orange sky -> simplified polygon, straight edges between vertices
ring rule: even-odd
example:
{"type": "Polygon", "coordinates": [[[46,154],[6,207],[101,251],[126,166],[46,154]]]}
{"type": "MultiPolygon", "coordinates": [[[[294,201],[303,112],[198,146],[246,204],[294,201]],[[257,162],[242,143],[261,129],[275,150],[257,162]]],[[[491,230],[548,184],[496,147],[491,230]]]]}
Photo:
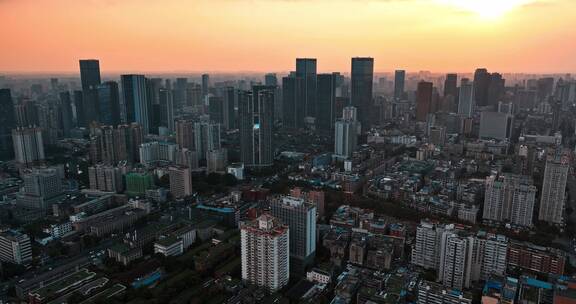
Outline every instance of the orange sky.
{"type": "Polygon", "coordinates": [[[376,71],[390,71],[395,69],[470,72],[480,66],[499,72],[576,72],[576,0],[0,0],[0,71],[29,72],[77,72],[79,58],[99,58],[103,72],[170,71],[281,71],[293,69],[295,57],[318,57],[318,71],[350,71],[350,56],[374,56],[376,71]]]}

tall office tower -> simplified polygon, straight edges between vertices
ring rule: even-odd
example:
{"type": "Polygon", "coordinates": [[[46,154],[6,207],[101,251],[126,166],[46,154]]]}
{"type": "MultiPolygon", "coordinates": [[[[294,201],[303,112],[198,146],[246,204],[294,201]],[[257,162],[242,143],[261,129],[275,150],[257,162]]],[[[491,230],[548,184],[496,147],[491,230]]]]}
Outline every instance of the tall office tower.
{"type": "Polygon", "coordinates": [[[83,98],[84,119],[85,119],[87,125],[93,122],[98,122],[98,99],[96,90],[97,86],[101,84],[99,61],[92,59],[88,59],[86,60],[80,60],[80,72],[82,88],[83,98]]]}
{"type": "Polygon", "coordinates": [[[207,98],[208,98],[208,113],[211,121],[215,123],[222,124],[224,123],[224,100],[222,97],[209,95],[207,98]]]}
{"type": "Polygon", "coordinates": [[[159,122],[160,126],[166,127],[170,133],[175,132],[174,113],[174,104],[173,95],[171,91],[172,90],[160,88],[159,92],[160,112],[160,117],[159,122]]]}
{"type": "Polygon", "coordinates": [[[548,156],[545,169],[543,180],[539,213],[539,220],[552,224],[560,225],[563,221],[563,215],[565,204],[565,195],[567,179],[570,166],[568,154],[559,150],[554,152],[554,154],[548,156]]]}
{"type": "Polygon", "coordinates": [[[43,161],[45,158],[43,142],[42,129],[35,127],[29,127],[27,128],[19,128],[12,130],[12,135],[15,158],[17,163],[28,165],[38,161],[43,161]]]}
{"type": "Polygon", "coordinates": [[[190,120],[177,120],[175,123],[176,143],[182,148],[191,150],[195,150],[194,122],[190,120]]]}
{"type": "Polygon", "coordinates": [[[272,126],[273,127],[272,115],[274,104],[274,91],[266,90],[259,90],[258,93],[246,91],[239,93],[238,102],[239,122],[241,159],[245,166],[251,167],[265,166],[269,166],[273,164],[272,126]]]}
{"type": "Polygon", "coordinates": [[[116,126],[121,123],[120,116],[120,100],[118,84],[113,81],[109,81],[97,86],[99,121],[103,124],[107,125],[116,126]]]}
{"type": "Polygon", "coordinates": [[[475,105],[474,86],[467,78],[462,78],[461,85],[459,90],[458,105],[458,113],[466,117],[471,117],[474,112],[475,105]]]}
{"type": "Polygon", "coordinates": [[[333,130],[336,116],[335,111],[336,85],[336,77],[332,74],[317,74],[317,104],[316,127],[319,130],[329,132],[333,130]]]}
{"type": "Polygon", "coordinates": [[[462,290],[465,288],[469,288],[472,280],[472,274],[474,237],[461,235],[453,230],[450,230],[443,233],[440,243],[440,264],[438,270],[438,278],[442,283],[446,287],[462,290]]]}
{"type": "Polygon", "coordinates": [[[453,96],[455,99],[458,95],[458,91],[457,80],[458,77],[457,74],[447,74],[446,77],[444,84],[444,96],[453,96]]]}
{"type": "Polygon", "coordinates": [[[416,120],[419,121],[424,122],[427,120],[428,114],[433,113],[433,83],[429,82],[422,81],[418,83],[416,95],[416,120]]]}
{"type": "Polygon", "coordinates": [[[533,224],[532,220],[535,202],[536,189],[531,178],[527,176],[507,174],[498,176],[494,175],[486,178],[485,191],[485,195],[483,211],[483,219],[491,221],[510,223],[518,226],[531,227],[533,224]]]}
{"type": "Polygon", "coordinates": [[[394,87],[394,98],[398,100],[399,100],[403,99],[405,90],[405,80],[406,72],[403,70],[396,70],[395,72],[394,87]]]}
{"type": "Polygon", "coordinates": [[[12,230],[8,230],[0,233],[0,262],[6,262],[16,264],[27,264],[32,261],[32,255],[31,242],[29,237],[25,234],[12,230]]]}
{"type": "Polygon", "coordinates": [[[363,129],[366,130],[370,129],[370,115],[373,104],[372,98],[373,90],[374,58],[357,58],[352,58],[351,79],[351,105],[357,108],[358,112],[358,119],[363,129]]]}
{"type": "Polygon", "coordinates": [[[341,158],[347,158],[351,157],[354,151],[356,150],[358,142],[358,122],[356,119],[356,107],[345,107],[343,111],[343,118],[337,120],[335,124],[335,155],[341,158]]]}
{"type": "Polygon", "coordinates": [[[13,150],[12,129],[16,128],[16,123],[14,117],[15,114],[13,101],[11,95],[11,91],[8,89],[0,89],[0,159],[8,159],[12,156],[13,150]]]}
{"type": "Polygon", "coordinates": [[[242,225],[241,230],[241,250],[242,272],[242,279],[247,282],[267,289],[271,292],[276,291],[287,285],[289,278],[289,228],[281,223],[279,220],[268,214],[263,214],[254,221],[242,225]]]}
{"type": "Polygon", "coordinates": [[[177,78],[176,81],[174,88],[174,103],[175,109],[180,109],[187,104],[187,92],[188,82],[187,78],[177,78]]]}
{"type": "Polygon", "coordinates": [[[209,94],[210,82],[209,75],[207,74],[202,74],[201,78],[202,86],[202,96],[203,98],[209,94]]]}
{"type": "Polygon", "coordinates": [[[147,95],[146,84],[146,78],[142,75],[122,75],[121,78],[127,121],[129,123],[135,122],[139,123],[142,127],[144,134],[150,134],[151,117],[152,107],[147,95]]]}
{"type": "Polygon", "coordinates": [[[252,85],[252,92],[254,96],[260,95],[259,94],[259,92],[262,91],[271,92],[272,99],[273,105],[271,116],[272,126],[273,124],[275,119],[274,114],[274,107],[276,107],[276,100],[281,96],[277,96],[278,92],[278,87],[274,86],[256,85],[252,85]]]}
{"type": "Polygon", "coordinates": [[[473,85],[474,83],[475,104],[479,106],[488,106],[488,91],[490,84],[490,72],[489,74],[486,68],[480,68],[475,71],[473,85]]]}
{"type": "Polygon", "coordinates": [[[272,215],[287,225],[290,231],[289,237],[290,249],[290,272],[294,274],[304,274],[307,266],[311,265],[314,260],[316,248],[316,205],[309,201],[303,199],[290,196],[284,196],[271,200],[271,209],[272,215]]]}
{"type": "Polygon", "coordinates": [[[74,102],[74,110],[75,126],[78,127],[84,127],[88,126],[88,125],[84,116],[84,110],[83,95],[82,91],[75,91],[73,92],[74,102]]]}
{"type": "Polygon", "coordinates": [[[500,101],[502,101],[505,91],[505,79],[503,79],[501,74],[497,73],[491,73],[490,76],[490,80],[488,89],[487,94],[487,105],[493,106],[497,106],[500,101]]]}
{"type": "Polygon", "coordinates": [[[123,172],[123,168],[113,166],[98,164],[99,165],[92,166],[88,168],[88,172],[90,189],[102,191],[107,192],[121,192],[124,190],[123,179],[123,172]]]}
{"type": "Polygon", "coordinates": [[[296,77],[299,77],[303,79],[303,85],[301,88],[303,91],[305,116],[303,117],[316,117],[316,110],[317,106],[316,102],[317,94],[317,60],[313,58],[296,58],[296,77]]]}
{"type": "Polygon", "coordinates": [[[173,166],[169,168],[170,190],[171,193],[174,198],[180,198],[192,195],[192,178],[190,168],[186,167],[181,167],[173,166]]]}
{"type": "Polygon", "coordinates": [[[506,140],[510,139],[512,135],[513,123],[513,116],[505,113],[491,112],[481,112],[480,126],[479,137],[483,139],[491,139],[506,140]]]}
{"type": "Polygon", "coordinates": [[[223,148],[219,148],[221,149],[211,150],[207,151],[206,155],[207,165],[207,173],[217,172],[222,173],[226,172],[226,167],[228,163],[228,158],[227,149],[223,148]]]}
{"type": "Polygon", "coordinates": [[[283,126],[288,128],[297,129],[304,127],[305,107],[304,101],[305,99],[303,86],[304,88],[303,78],[292,76],[282,78],[282,97],[283,101],[282,106],[283,117],[282,118],[283,126]]]}
{"type": "Polygon", "coordinates": [[[221,131],[220,124],[211,123],[207,122],[198,122],[194,124],[194,145],[196,150],[199,154],[200,159],[206,159],[207,151],[217,150],[221,149],[221,131]]]}
{"type": "Polygon", "coordinates": [[[86,91],[90,89],[93,89],[101,83],[99,61],[94,59],[88,59],[79,61],[80,67],[80,72],[82,88],[83,91],[86,91]]]}
{"type": "Polygon", "coordinates": [[[59,107],[61,115],[61,127],[64,137],[69,137],[74,124],[73,121],[73,115],[72,102],[70,92],[64,91],[59,94],[60,100],[59,107]]]}
{"type": "Polygon", "coordinates": [[[412,249],[411,260],[412,264],[428,269],[438,269],[439,265],[440,249],[440,245],[441,237],[444,231],[444,228],[425,220],[422,220],[416,231],[416,239],[412,249]]]}
{"type": "Polygon", "coordinates": [[[265,80],[264,82],[266,86],[278,86],[278,82],[277,75],[274,73],[267,73],[269,74],[265,74],[264,80],[265,80]]]}
{"type": "Polygon", "coordinates": [[[482,260],[480,270],[481,270],[479,279],[487,280],[495,275],[499,276],[503,276],[506,274],[507,266],[508,239],[502,235],[496,235],[490,234],[485,236],[478,236],[475,241],[479,243],[477,247],[481,248],[482,260]]]}
{"type": "Polygon", "coordinates": [[[149,101],[150,107],[149,119],[150,123],[150,132],[154,134],[159,134],[161,115],[160,95],[160,90],[162,87],[163,80],[160,78],[154,78],[148,79],[147,77],[146,81],[147,97],[149,101]]]}
{"type": "Polygon", "coordinates": [[[236,112],[235,108],[237,95],[234,87],[226,87],[223,92],[223,127],[228,130],[236,128],[236,112]]]}
{"type": "Polygon", "coordinates": [[[195,83],[189,83],[187,84],[186,95],[186,105],[194,107],[196,109],[204,110],[205,102],[204,98],[202,95],[202,86],[195,83]]]}

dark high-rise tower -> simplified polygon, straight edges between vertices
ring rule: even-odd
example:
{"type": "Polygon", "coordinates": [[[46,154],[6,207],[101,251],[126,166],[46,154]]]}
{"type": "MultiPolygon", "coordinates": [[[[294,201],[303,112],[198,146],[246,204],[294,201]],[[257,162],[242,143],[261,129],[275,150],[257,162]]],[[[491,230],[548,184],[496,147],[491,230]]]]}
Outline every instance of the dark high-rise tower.
{"type": "Polygon", "coordinates": [[[86,127],[87,125],[86,118],[85,120],[84,113],[83,91],[75,91],[73,92],[74,100],[74,109],[76,125],[78,127],[86,127]]]}
{"type": "Polygon", "coordinates": [[[497,106],[500,101],[502,101],[502,97],[504,96],[505,90],[505,79],[503,79],[502,75],[498,73],[491,73],[490,76],[490,80],[488,89],[487,94],[487,105],[497,106]]]}
{"type": "Polygon", "coordinates": [[[418,84],[416,96],[416,121],[427,121],[427,116],[433,109],[433,84],[430,82],[421,81],[418,84]]]}
{"type": "Polygon", "coordinates": [[[305,92],[301,95],[304,97],[304,103],[305,117],[316,117],[316,111],[317,103],[316,105],[317,89],[317,60],[313,58],[296,58],[296,76],[303,79],[303,86],[300,88],[305,92]]]}
{"type": "Polygon", "coordinates": [[[237,118],[235,107],[237,95],[235,87],[226,87],[223,93],[223,105],[224,109],[223,116],[223,121],[224,121],[223,125],[225,129],[236,129],[236,116],[237,118]]]}
{"type": "Polygon", "coordinates": [[[80,73],[81,77],[82,89],[84,91],[91,89],[95,89],[101,82],[100,74],[99,61],[92,59],[88,59],[84,60],[80,60],[80,73]]]}
{"type": "Polygon", "coordinates": [[[318,88],[317,103],[317,108],[316,125],[317,129],[328,132],[332,130],[334,126],[336,116],[334,110],[335,110],[336,78],[334,74],[319,74],[317,77],[318,81],[317,90],[318,88]]]}
{"type": "Polygon", "coordinates": [[[486,68],[480,68],[475,71],[473,85],[474,83],[474,89],[476,104],[478,106],[484,106],[488,105],[488,90],[490,83],[490,72],[489,74],[486,68]]]}
{"type": "Polygon", "coordinates": [[[0,159],[7,159],[11,157],[13,151],[12,144],[12,129],[16,128],[16,123],[14,117],[14,106],[11,95],[11,91],[8,89],[0,89],[0,159]]]}
{"type": "Polygon", "coordinates": [[[304,99],[305,101],[304,93],[306,92],[301,88],[304,86],[302,77],[290,76],[282,78],[282,105],[283,119],[282,117],[283,126],[288,128],[297,129],[304,126],[305,108],[304,99]]]}
{"type": "Polygon", "coordinates": [[[93,122],[98,121],[98,99],[96,89],[101,83],[99,61],[92,59],[85,60],[80,60],[80,70],[83,98],[84,121],[86,125],[88,125],[93,122]]]}
{"type": "Polygon", "coordinates": [[[121,123],[120,116],[120,101],[118,84],[114,81],[110,81],[102,84],[97,87],[98,101],[98,110],[99,121],[106,125],[110,125],[115,127],[121,123]]]}
{"type": "Polygon", "coordinates": [[[397,70],[395,71],[394,92],[394,98],[397,99],[402,99],[404,95],[405,81],[405,71],[403,70],[397,70]]]}
{"type": "Polygon", "coordinates": [[[277,75],[274,73],[269,73],[265,75],[265,85],[268,86],[277,86],[278,84],[277,75]]]}
{"type": "Polygon", "coordinates": [[[172,91],[168,89],[161,88],[159,91],[160,109],[160,120],[159,125],[167,128],[171,133],[174,132],[175,127],[174,122],[174,105],[172,91]]]}
{"type": "Polygon", "coordinates": [[[70,92],[64,91],[59,94],[60,98],[61,125],[62,130],[65,137],[70,137],[70,131],[73,127],[72,101],[71,99],[70,92]]]}
{"type": "Polygon", "coordinates": [[[210,84],[209,76],[208,74],[204,74],[201,76],[202,80],[202,97],[207,96],[209,92],[209,88],[210,84]]]}
{"type": "Polygon", "coordinates": [[[124,104],[126,115],[126,119],[128,123],[137,122],[141,125],[144,134],[150,134],[151,116],[151,110],[152,112],[151,104],[147,96],[146,79],[143,75],[122,75],[121,78],[124,100],[124,104]]]}
{"type": "Polygon", "coordinates": [[[241,160],[245,165],[250,167],[269,166],[273,164],[272,126],[273,127],[272,115],[274,103],[274,91],[266,90],[250,91],[239,92],[238,101],[239,121],[241,160]]]}
{"type": "Polygon", "coordinates": [[[351,104],[357,108],[358,118],[364,130],[369,129],[370,127],[370,115],[373,104],[372,100],[373,84],[374,62],[374,58],[363,58],[358,57],[352,58],[351,77],[351,104]]]}
{"type": "Polygon", "coordinates": [[[457,74],[447,74],[446,77],[444,84],[444,96],[451,96],[455,98],[456,98],[458,94],[457,79],[457,74]]]}

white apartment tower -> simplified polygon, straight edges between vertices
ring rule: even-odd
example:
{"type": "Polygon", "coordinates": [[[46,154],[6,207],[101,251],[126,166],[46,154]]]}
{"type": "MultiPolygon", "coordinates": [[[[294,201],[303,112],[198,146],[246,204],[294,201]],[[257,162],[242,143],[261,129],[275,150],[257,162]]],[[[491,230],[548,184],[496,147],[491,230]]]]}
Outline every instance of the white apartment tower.
{"type": "Polygon", "coordinates": [[[242,279],[251,284],[266,288],[271,292],[277,291],[286,285],[289,279],[289,228],[283,224],[276,218],[268,214],[264,214],[254,221],[244,224],[241,228],[241,250],[242,272],[242,279]]]}

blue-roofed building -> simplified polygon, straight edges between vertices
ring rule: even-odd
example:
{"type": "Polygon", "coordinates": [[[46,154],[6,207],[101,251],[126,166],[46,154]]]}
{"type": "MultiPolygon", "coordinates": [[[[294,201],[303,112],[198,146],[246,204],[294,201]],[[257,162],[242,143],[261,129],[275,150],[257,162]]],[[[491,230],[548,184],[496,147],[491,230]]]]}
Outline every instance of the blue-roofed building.
{"type": "Polygon", "coordinates": [[[538,304],[543,303],[541,304],[553,303],[554,291],[554,285],[550,283],[538,280],[537,279],[525,276],[520,277],[520,286],[519,290],[518,299],[520,303],[525,303],[529,304],[533,303],[538,304]]]}

